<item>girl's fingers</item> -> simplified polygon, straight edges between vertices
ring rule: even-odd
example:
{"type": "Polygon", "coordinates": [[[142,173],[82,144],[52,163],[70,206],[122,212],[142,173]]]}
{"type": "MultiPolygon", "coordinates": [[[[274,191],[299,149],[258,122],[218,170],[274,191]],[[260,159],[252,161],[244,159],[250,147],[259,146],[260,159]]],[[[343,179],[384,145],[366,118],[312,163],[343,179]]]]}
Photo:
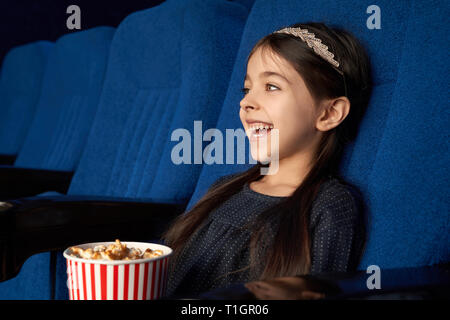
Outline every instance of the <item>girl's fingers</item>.
{"type": "Polygon", "coordinates": [[[254,287],[249,288],[250,292],[258,299],[261,299],[263,293],[261,291],[254,287]]]}
{"type": "Polygon", "coordinates": [[[266,290],[270,289],[270,286],[265,283],[266,282],[260,281],[255,281],[253,282],[247,283],[246,286],[248,285],[254,288],[257,288],[261,290],[266,290]]]}
{"type": "Polygon", "coordinates": [[[264,292],[257,290],[254,294],[257,299],[264,300],[270,299],[270,295],[265,292],[264,292]]]}
{"type": "Polygon", "coordinates": [[[264,281],[259,281],[255,282],[256,287],[262,290],[269,290],[273,287],[270,284],[264,281]]]}
{"type": "Polygon", "coordinates": [[[245,286],[254,296],[258,298],[257,294],[259,294],[261,290],[260,290],[252,283],[246,283],[245,286]]]}
{"type": "Polygon", "coordinates": [[[293,290],[285,290],[269,283],[262,281],[254,281],[256,282],[246,283],[245,286],[257,299],[263,299],[261,300],[270,299],[289,299],[313,300],[322,299],[326,297],[323,293],[310,291],[301,289],[292,291],[293,290]]]}
{"type": "Polygon", "coordinates": [[[271,297],[267,291],[263,289],[262,289],[255,284],[253,283],[248,283],[244,286],[258,299],[264,300],[266,299],[270,299],[271,297]]]}
{"type": "Polygon", "coordinates": [[[258,288],[255,283],[247,283],[243,285],[249,290],[252,291],[258,288]]]}
{"type": "Polygon", "coordinates": [[[303,291],[301,294],[301,298],[303,299],[312,300],[322,299],[326,296],[324,294],[317,292],[307,291],[303,291]]]}

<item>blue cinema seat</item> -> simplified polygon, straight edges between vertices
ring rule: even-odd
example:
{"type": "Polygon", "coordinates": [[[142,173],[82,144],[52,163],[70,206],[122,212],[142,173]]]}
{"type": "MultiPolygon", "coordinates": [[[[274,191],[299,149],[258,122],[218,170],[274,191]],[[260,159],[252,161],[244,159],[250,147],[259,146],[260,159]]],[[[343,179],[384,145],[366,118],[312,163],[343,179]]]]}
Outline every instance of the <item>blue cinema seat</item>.
{"type": "Polygon", "coordinates": [[[96,113],[103,82],[109,52],[109,48],[115,29],[111,27],[99,27],[64,35],[58,40],[49,56],[49,62],[45,70],[40,97],[25,139],[14,163],[14,167],[0,166],[0,199],[9,199],[33,195],[46,191],[56,190],[62,192],[66,191],[72,174],[79,162],[94,117],[96,113]],[[53,182],[58,182],[58,177],[63,177],[61,187],[53,182]]]}
{"type": "MultiPolygon", "coordinates": [[[[447,31],[445,26],[438,29],[440,21],[445,21],[447,11],[436,9],[447,5],[440,0],[435,8],[417,2],[396,2],[382,1],[377,4],[382,10],[382,30],[370,30],[366,28],[366,10],[370,2],[341,2],[323,1],[311,2],[280,0],[275,3],[256,0],[245,27],[226,96],[216,126],[220,130],[241,128],[238,112],[246,66],[245,62],[250,49],[259,38],[283,26],[300,21],[321,21],[346,28],[357,36],[367,48],[373,64],[374,88],[372,99],[356,140],[346,149],[341,166],[341,174],[360,189],[364,196],[369,218],[369,241],[359,269],[364,270],[369,264],[378,264],[382,269],[429,265],[448,261],[448,193],[445,183],[448,179],[448,137],[444,134],[448,120],[445,104],[439,103],[448,100],[446,77],[448,69],[443,56],[447,31]],[[426,152],[429,160],[414,152],[426,152]],[[425,76],[434,82],[423,85],[425,76]],[[423,108],[414,101],[422,101],[428,108],[423,108]],[[425,180],[430,173],[433,179],[425,180]]],[[[16,218],[22,212],[26,218],[30,206],[39,218],[58,219],[63,224],[65,212],[74,211],[82,218],[92,218],[83,221],[83,228],[89,229],[94,223],[106,218],[115,219],[119,211],[126,211],[127,219],[121,223],[131,222],[125,228],[133,227],[134,239],[143,232],[136,223],[135,212],[141,205],[143,228],[151,228],[149,216],[168,218],[170,207],[151,210],[146,201],[170,200],[164,194],[143,193],[139,184],[150,185],[139,172],[144,165],[139,164],[139,154],[147,152],[145,143],[135,155],[131,142],[128,149],[120,137],[130,137],[131,127],[137,128],[134,138],[127,141],[135,141],[140,135],[139,126],[131,115],[138,104],[133,104],[132,110],[113,111],[108,118],[112,126],[118,125],[120,134],[108,128],[106,120],[95,119],[94,129],[104,141],[120,142],[121,154],[108,145],[97,157],[105,160],[112,156],[116,159],[114,164],[96,165],[99,170],[89,169],[77,170],[68,196],[43,200],[35,205],[36,199],[9,202],[5,212],[16,218]],[[136,174],[130,178],[118,165],[123,161],[136,174]],[[90,190],[95,203],[86,203],[87,196],[83,196],[83,190],[90,190]],[[110,200],[123,194],[130,198],[110,200]],[[51,212],[46,216],[41,213],[43,208],[51,212]],[[122,115],[123,121],[132,124],[122,125],[119,120],[122,115]],[[135,162],[126,162],[130,158],[135,158],[135,162]],[[89,183],[99,183],[95,188],[89,183]],[[105,197],[105,202],[101,203],[101,196],[105,197]],[[141,176],[142,182],[135,186],[141,176]]],[[[188,208],[192,206],[215,180],[224,175],[248,169],[249,165],[228,165],[204,165],[195,190],[189,201],[188,208]]],[[[49,272],[42,271],[42,276],[46,281],[56,274],[56,278],[49,287],[56,286],[56,298],[66,298],[64,271],[64,262],[57,256],[58,264],[49,272]]],[[[161,185],[172,193],[171,201],[183,203],[185,191],[171,190],[169,183],[161,185]]],[[[116,95],[103,93],[101,104],[112,103],[120,97],[120,87],[111,85],[112,89],[119,91],[116,95]]],[[[51,249],[64,248],[64,242],[52,232],[50,220],[48,234],[54,236],[51,249]]],[[[94,147],[91,147],[92,156],[86,151],[80,164],[95,164],[94,147]]],[[[161,171],[167,147],[164,147],[156,174],[161,171]]],[[[155,14],[162,15],[164,6],[175,2],[169,1],[159,7],[155,14]]],[[[68,228],[73,238],[81,239],[83,235],[68,228]]],[[[109,233],[104,233],[102,240],[117,231],[111,224],[109,233]]],[[[127,56],[117,48],[117,61],[127,56]]],[[[33,256],[23,267],[31,269],[33,256]]],[[[50,244],[34,250],[50,249],[50,244]]],[[[113,42],[119,39],[121,25],[113,42]]],[[[136,72],[136,68],[129,67],[130,73],[136,72]]],[[[44,286],[46,295],[51,290],[44,286]]],[[[11,266],[2,262],[2,268],[11,266]]],[[[152,190],[157,177],[153,177],[152,190]]],[[[124,97],[124,104],[131,99],[124,97]]],[[[139,94],[134,99],[143,99],[139,94]]],[[[79,220],[71,222],[76,226],[79,220]]],[[[194,185],[197,181],[187,181],[194,185]]]]}
{"type": "MultiPolygon", "coordinates": [[[[115,29],[110,27],[99,27],[66,35],[58,39],[49,57],[49,63],[45,71],[41,94],[35,114],[26,138],[13,167],[7,166],[0,166],[0,179],[2,183],[1,189],[3,198],[13,193],[20,194],[26,193],[30,183],[37,184],[30,189],[37,193],[45,191],[44,187],[50,186],[48,178],[55,173],[70,173],[67,177],[71,176],[79,161],[94,116],[95,116],[103,82],[111,40],[115,29]],[[42,187],[37,180],[42,180],[42,187]]],[[[13,299],[22,297],[39,298],[45,292],[38,289],[43,286],[48,288],[48,279],[32,276],[36,270],[36,266],[41,266],[41,270],[49,271],[49,253],[33,256],[29,264],[29,270],[25,266],[24,273],[25,277],[12,280],[11,283],[0,283],[0,297],[13,299]],[[28,289],[20,290],[22,286],[35,289],[28,289]],[[21,292],[27,292],[23,297],[21,292]]]]}
{"type": "MultiPolygon", "coordinates": [[[[201,120],[204,129],[214,126],[223,102],[249,8],[238,3],[222,0],[169,0],[158,6],[129,15],[118,27],[113,39],[104,85],[98,108],[86,146],[66,196],[29,198],[9,202],[14,206],[6,211],[13,215],[20,212],[41,212],[43,216],[32,215],[36,222],[40,224],[45,220],[52,225],[54,216],[58,216],[59,222],[69,220],[73,221],[85,218],[82,229],[61,232],[58,236],[52,236],[46,245],[46,235],[40,237],[43,247],[32,249],[36,252],[59,249],[81,242],[110,239],[119,235],[123,240],[127,237],[150,239],[155,237],[154,226],[159,218],[163,220],[171,217],[169,210],[181,214],[194,189],[202,165],[178,166],[171,164],[169,143],[173,146],[178,142],[171,142],[171,133],[180,127],[193,132],[194,120],[201,120]],[[164,192],[158,186],[170,181],[175,184],[164,192]],[[111,220],[120,220],[117,227],[109,226],[111,220]],[[102,223],[108,225],[109,230],[102,229],[102,223]],[[90,228],[91,222],[95,225],[95,231],[90,228]]],[[[65,261],[60,254],[56,256],[57,263],[50,263],[51,254],[46,253],[30,257],[17,277],[0,284],[10,289],[3,297],[13,296],[20,298],[32,297],[64,299],[68,297],[66,284],[65,261]],[[39,263],[34,257],[42,256],[42,266],[37,269],[47,284],[40,283],[25,289],[19,285],[30,280],[30,273],[24,272],[39,263]],[[56,272],[46,272],[49,267],[56,268],[56,272]]],[[[7,267],[13,274],[18,271],[11,259],[7,267]]]]}
{"type": "Polygon", "coordinates": [[[47,41],[39,41],[11,49],[3,60],[0,78],[0,164],[12,164],[16,157],[24,141],[34,115],[36,106],[39,100],[43,75],[47,64],[49,54],[53,48],[54,43],[47,41]]]}
{"type": "Polygon", "coordinates": [[[244,6],[225,1],[191,1],[176,0],[129,16],[121,23],[114,40],[108,72],[97,118],[84,154],[69,190],[69,194],[188,201],[193,191],[201,166],[177,166],[171,162],[171,149],[177,142],[171,142],[171,134],[175,129],[182,128],[194,133],[194,120],[201,120],[204,128],[213,127],[217,121],[218,113],[222,105],[244,24],[248,12],[244,6]],[[156,18],[153,12],[162,11],[156,18]]]}
{"type": "Polygon", "coordinates": [[[111,42],[115,29],[111,27],[98,27],[73,33],[61,37],[56,43],[56,47],[44,80],[41,97],[37,111],[23,147],[20,151],[14,165],[18,167],[72,171],[76,168],[94,117],[96,113],[98,102],[102,88],[108,57],[111,42]]]}
{"type": "MultiPolygon", "coordinates": [[[[296,1],[284,0],[273,2],[256,0],[248,19],[227,94],[217,126],[220,130],[242,128],[236,106],[242,97],[239,90],[243,84],[246,68],[246,59],[252,47],[261,37],[282,27],[298,22],[319,21],[347,29],[360,39],[368,50],[372,62],[374,87],[371,100],[357,137],[346,149],[340,167],[341,175],[359,188],[364,197],[368,220],[368,239],[366,248],[358,269],[365,270],[370,265],[377,265],[382,269],[428,266],[450,261],[449,214],[449,146],[448,131],[449,121],[448,110],[449,92],[447,75],[449,71],[447,53],[444,49],[447,45],[448,24],[443,24],[449,11],[449,5],[444,1],[437,1],[432,7],[420,1],[380,1],[376,3],[381,10],[381,30],[371,30],[366,27],[366,8],[373,3],[369,1],[296,1]]],[[[214,165],[204,165],[196,190],[187,207],[191,208],[218,177],[248,169],[250,165],[214,165]]]]}
{"type": "Polygon", "coordinates": [[[251,10],[252,7],[255,1],[256,0],[229,0],[235,2],[235,3],[239,3],[246,7],[247,8],[249,9],[247,10],[251,10]]]}

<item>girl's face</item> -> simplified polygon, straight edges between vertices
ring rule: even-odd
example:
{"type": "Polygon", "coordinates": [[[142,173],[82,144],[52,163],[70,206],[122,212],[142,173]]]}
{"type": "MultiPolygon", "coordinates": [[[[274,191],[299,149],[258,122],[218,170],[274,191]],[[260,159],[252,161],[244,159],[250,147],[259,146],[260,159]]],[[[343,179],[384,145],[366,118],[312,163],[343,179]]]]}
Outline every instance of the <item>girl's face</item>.
{"type": "Polygon", "coordinates": [[[280,160],[284,158],[313,147],[313,138],[317,136],[316,124],[317,112],[314,101],[308,90],[302,78],[292,66],[283,58],[270,51],[259,48],[248,60],[247,73],[244,84],[244,96],[240,103],[240,118],[249,139],[252,157],[258,161],[267,161],[276,149],[271,151],[271,130],[268,131],[267,136],[262,135],[257,131],[251,130],[254,126],[264,125],[278,130],[278,156],[280,160]]]}

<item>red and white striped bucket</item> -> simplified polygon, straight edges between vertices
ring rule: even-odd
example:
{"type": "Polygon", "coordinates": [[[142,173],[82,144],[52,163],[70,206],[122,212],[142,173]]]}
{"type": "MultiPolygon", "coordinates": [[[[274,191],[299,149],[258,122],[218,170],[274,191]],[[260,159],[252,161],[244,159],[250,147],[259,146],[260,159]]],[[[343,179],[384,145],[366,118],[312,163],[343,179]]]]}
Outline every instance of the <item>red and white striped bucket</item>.
{"type": "MultiPolygon", "coordinates": [[[[169,247],[157,244],[136,242],[121,242],[131,248],[137,248],[143,251],[148,248],[155,250],[163,250],[163,256],[153,258],[132,260],[92,260],[73,257],[69,255],[69,249],[66,249],[63,254],[66,259],[68,279],[67,283],[69,290],[69,294],[70,300],[151,300],[160,298],[164,295],[167,278],[168,262],[172,251],[169,247]]],[[[112,244],[115,242],[100,242],[98,243],[90,243],[76,246],[83,249],[92,248],[98,245],[106,245],[112,244]]]]}

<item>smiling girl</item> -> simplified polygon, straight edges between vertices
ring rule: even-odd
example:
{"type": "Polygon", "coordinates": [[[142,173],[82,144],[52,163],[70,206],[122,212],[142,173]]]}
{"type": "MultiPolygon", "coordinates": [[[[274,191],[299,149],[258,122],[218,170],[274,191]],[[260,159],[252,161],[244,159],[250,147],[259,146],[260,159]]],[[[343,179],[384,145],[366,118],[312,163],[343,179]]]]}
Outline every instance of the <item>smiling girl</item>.
{"type": "MultiPolygon", "coordinates": [[[[370,63],[363,46],[348,32],[319,23],[299,23],[270,34],[258,41],[249,54],[239,115],[250,142],[252,157],[259,162],[245,172],[225,176],[217,180],[192,209],[179,217],[163,237],[174,250],[167,286],[167,296],[194,296],[205,291],[235,283],[326,272],[348,272],[357,268],[364,244],[364,222],[359,192],[338,174],[339,161],[346,143],[355,138],[360,120],[367,106],[371,89],[370,63]],[[271,175],[261,175],[261,170],[271,158],[275,147],[277,156],[277,170],[271,175]],[[278,140],[274,147],[267,138],[276,132],[278,140]]],[[[268,167],[274,166],[274,161],[269,161],[268,167]]]]}

